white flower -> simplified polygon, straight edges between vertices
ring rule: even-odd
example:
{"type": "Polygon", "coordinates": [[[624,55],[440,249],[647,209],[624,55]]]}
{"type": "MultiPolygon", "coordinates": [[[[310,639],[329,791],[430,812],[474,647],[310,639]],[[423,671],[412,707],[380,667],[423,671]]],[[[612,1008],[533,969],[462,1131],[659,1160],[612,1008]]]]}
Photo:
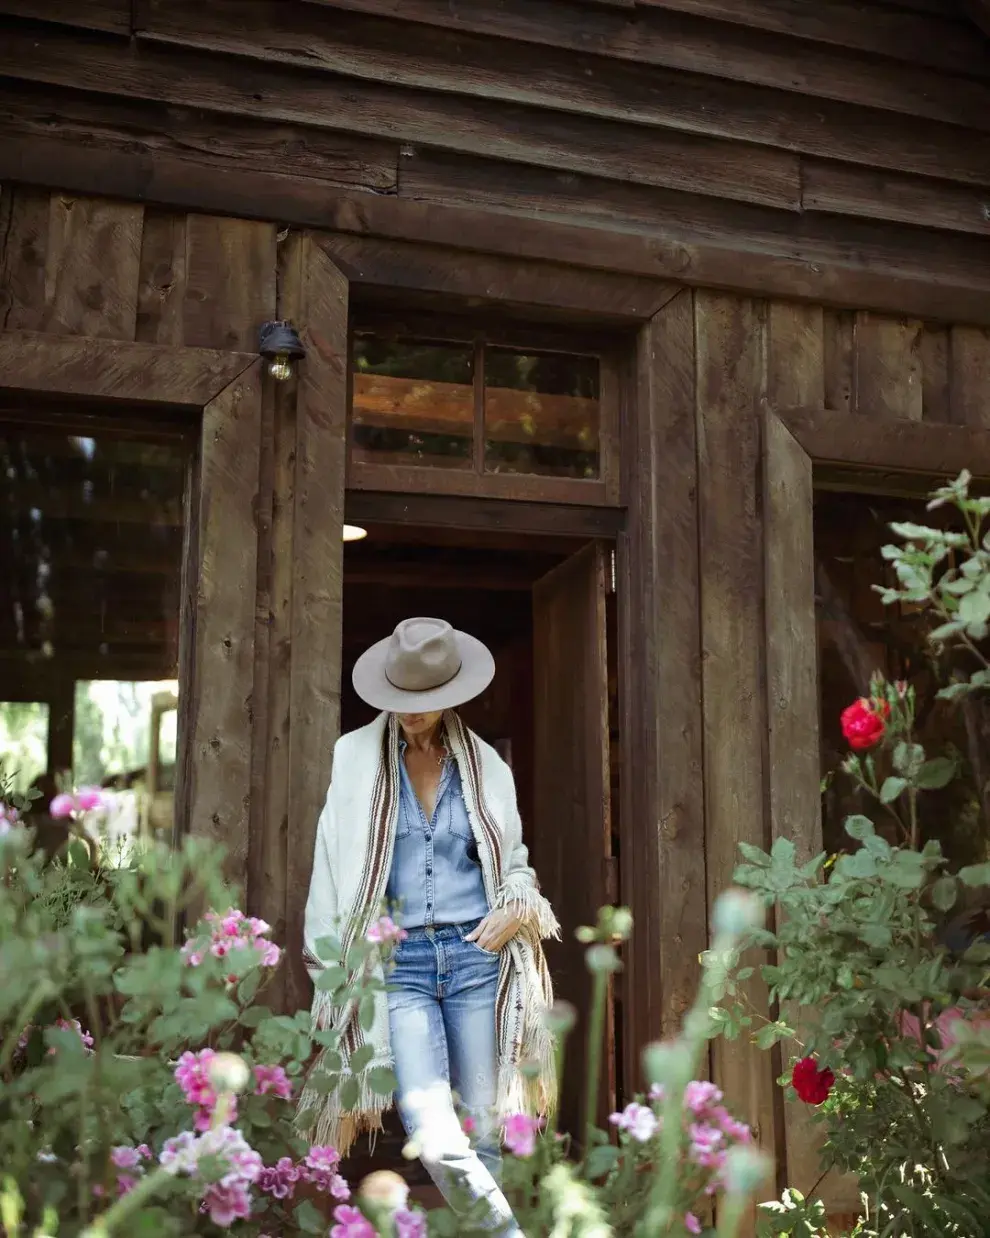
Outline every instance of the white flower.
{"type": "Polygon", "coordinates": [[[633,1102],[628,1105],[622,1112],[612,1114],[609,1121],[618,1128],[626,1131],[631,1138],[639,1142],[648,1142],[656,1133],[659,1124],[656,1116],[652,1109],[647,1106],[633,1102]]]}

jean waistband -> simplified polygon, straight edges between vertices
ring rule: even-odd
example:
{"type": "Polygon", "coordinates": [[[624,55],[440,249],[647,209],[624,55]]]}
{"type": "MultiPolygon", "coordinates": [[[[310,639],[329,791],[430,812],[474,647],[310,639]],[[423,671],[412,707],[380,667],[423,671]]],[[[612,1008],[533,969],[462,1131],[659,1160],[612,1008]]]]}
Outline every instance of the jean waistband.
{"type": "Polygon", "coordinates": [[[420,940],[455,940],[474,930],[481,922],[480,918],[466,923],[423,926],[407,929],[407,940],[413,941],[420,940]]]}

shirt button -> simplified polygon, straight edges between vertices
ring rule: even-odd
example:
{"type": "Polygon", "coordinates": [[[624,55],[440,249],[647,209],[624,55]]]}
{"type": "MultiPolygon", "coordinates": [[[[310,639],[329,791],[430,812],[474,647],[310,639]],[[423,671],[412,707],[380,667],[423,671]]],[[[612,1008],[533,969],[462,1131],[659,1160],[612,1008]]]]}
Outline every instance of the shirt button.
{"type": "Polygon", "coordinates": [[[431,867],[427,867],[426,870],[426,874],[427,876],[431,876],[433,871],[431,867]]]}

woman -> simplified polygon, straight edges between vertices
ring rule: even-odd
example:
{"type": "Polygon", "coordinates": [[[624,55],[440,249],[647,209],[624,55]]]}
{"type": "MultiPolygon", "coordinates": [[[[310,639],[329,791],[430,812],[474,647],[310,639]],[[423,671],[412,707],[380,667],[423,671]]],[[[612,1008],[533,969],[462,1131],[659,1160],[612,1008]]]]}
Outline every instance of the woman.
{"type": "MultiPolygon", "coordinates": [[[[516,1112],[543,1115],[554,1097],[553,1048],[543,1017],[553,998],[540,940],[560,932],[527,859],[511,772],[495,751],[463,725],[454,709],[483,692],[494,676],[494,660],[485,645],[439,619],[415,618],[400,623],[393,634],[364,653],[352,672],[355,691],[382,714],[372,723],[339,739],[334,751],[330,789],[320,818],[305,923],[306,961],[315,983],[323,966],[315,943],[340,932],[344,948],[364,933],[388,902],[407,934],[389,961],[388,995],[380,1001],[370,1033],[363,1031],[353,1009],[333,1009],[318,988],[313,1006],[314,1024],[338,1030],[347,1056],[370,1044],[373,1064],[394,1067],[399,1111],[431,1176],[452,1205],[486,1198],[498,1231],[519,1234],[498,1184],[498,1120],[516,1112]],[[464,1135],[455,1108],[455,1095],[478,1133],[473,1149],[464,1135]]],[[[391,1099],[364,1090],[355,1109],[344,1112],[337,1091],[326,1098],[307,1088],[300,1106],[318,1111],[311,1129],[318,1143],[332,1143],[345,1155],[358,1132],[378,1130],[391,1099]]],[[[383,959],[375,959],[372,974],[383,976],[383,959]]]]}

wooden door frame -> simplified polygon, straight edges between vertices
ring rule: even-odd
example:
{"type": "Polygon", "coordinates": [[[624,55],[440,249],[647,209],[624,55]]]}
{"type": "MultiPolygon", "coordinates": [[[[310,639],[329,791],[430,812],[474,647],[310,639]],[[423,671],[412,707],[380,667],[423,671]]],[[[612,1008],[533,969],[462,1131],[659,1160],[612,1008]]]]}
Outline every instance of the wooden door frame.
{"type": "Polygon", "coordinates": [[[227,852],[226,874],[243,888],[246,879],[251,762],[251,698],[254,684],[255,602],[258,538],[255,510],[258,488],[263,389],[261,359],[254,354],[188,347],[175,347],[33,332],[0,333],[0,390],[44,396],[104,401],[106,415],[162,415],[180,410],[201,415],[199,449],[185,501],[180,650],[181,744],[175,802],[175,834],[191,831],[223,843],[227,852]]]}

